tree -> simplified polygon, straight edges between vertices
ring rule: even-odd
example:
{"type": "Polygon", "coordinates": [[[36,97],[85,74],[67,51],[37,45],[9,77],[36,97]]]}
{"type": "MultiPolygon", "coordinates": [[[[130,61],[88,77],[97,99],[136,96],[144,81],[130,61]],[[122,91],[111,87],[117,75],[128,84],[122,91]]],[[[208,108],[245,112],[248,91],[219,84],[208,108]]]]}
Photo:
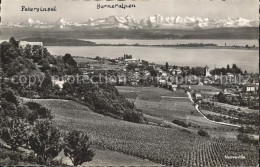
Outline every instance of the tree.
{"type": "Polygon", "coordinates": [[[15,104],[16,106],[18,103],[18,101],[14,92],[12,89],[8,89],[2,94],[2,98],[5,98],[6,100],[7,101],[15,104]]]}
{"type": "Polygon", "coordinates": [[[15,39],[14,37],[11,37],[9,41],[9,43],[13,44],[15,47],[18,47],[18,43],[15,39]]]}
{"type": "Polygon", "coordinates": [[[39,164],[49,164],[49,163],[52,159],[58,155],[61,150],[60,135],[60,133],[58,129],[53,126],[52,125],[51,121],[47,119],[42,119],[44,120],[38,120],[32,130],[33,134],[30,136],[29,140],[29,144],[31,148],[37,155],[37,159],[39,164]]]}
{"type": "Polygon", "coordinates": [[[31,45],[27,44],[23,50],[23,56],[29,59],[33,58],[32,57],[32,49],[31,45]]]}
{"type": "Polygon", "coordinates": [[[227,68],[227,72],[231,71],[230,70],[230,67],[228,63],[227,68]]]}
{"type": "Polygon", "coordinates": [[[89,148],[90,146],[89,137],[85,134],[79,131],[71,131],[73,132],[69,132],[66,136],[64,140],[65,142],[64,146],[64,150],[65,156],[68,156],[72,161],[75,167],[76,166],[80,165],[83,163],[89,161],[91,161],[95,154],[94,151],[89,148]]]}
{"type": "Polygon", "coordinates": [[[32,56],[33,54],[32,58],[34,62],[38,63],[43,57],[43,51],[41,46],[39,45],[33,45],[32,50],[32,56]]]}
{"type": "Polygon", "coordinates": [[[18,112],[17,113],[18,116],[22,118],[28,118],[30,110],[29,112],[29,110],[28,106],[24,105],[23,106],[22,104],[18,106],[17,109],[18,112]]]}
{"type": "Polygon", "coordinates": [[[42,90],[43,91],[48,93],[49,92],[48,89],[50,89],[52,86],[53,85],[50,71],[45,71],[45,76],[41,86],[43,87],[41,88],[42,90]]]}
{"type": "Polygon", "coordinates": [[[232,69],[237,69],[237,65],[235,64],[233,64],[232,67],[232,69]]]}
{"type": "Polygon", "coordinates": [[[64,62],[74,67],[77,66],[77,62],[74,60],[70,54],[65,54],[65,56],[63,58],[64,62]]]}
{"type": "Polygon", "coordinates": [[[166,71],[168,71],[169,66],[167,61],[166,63],[166,67],[165,65],[166,71]]]}
{"type": "Polygon", "coordinates": [[[42,62],[42,66],[41,70],[44,72],[51,69],[49,62],[45,59],[43,59],[42,62]]]}
{"type": "Polygon", "coordinates": [[[1,128],[1,139],[3,139],[7,144],[11,146],[12,149],[16,149],[20,146],[21,146],[26,143],[26,142],[28,138],[27,134],[28,134],[27,124],[22,120],[20,119],[14,119],[10,121],[7,127],[5,127],[1,128]]]}

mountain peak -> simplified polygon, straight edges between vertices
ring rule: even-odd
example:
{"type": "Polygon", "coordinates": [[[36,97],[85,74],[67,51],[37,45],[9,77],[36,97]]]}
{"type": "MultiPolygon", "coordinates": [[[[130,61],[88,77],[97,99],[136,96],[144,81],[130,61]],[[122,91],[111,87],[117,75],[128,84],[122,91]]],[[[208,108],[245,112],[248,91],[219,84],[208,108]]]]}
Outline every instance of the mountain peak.
{"type": "Polygon", "coordinates": [[[61,17],[56,21],[63,22],[65,21],[65,19],[61,17]]]}
{"type": "Polygon", "coordinates": [[[28,18],[28,22],[33,22],[33,19],[32,18],[28,18]]]}

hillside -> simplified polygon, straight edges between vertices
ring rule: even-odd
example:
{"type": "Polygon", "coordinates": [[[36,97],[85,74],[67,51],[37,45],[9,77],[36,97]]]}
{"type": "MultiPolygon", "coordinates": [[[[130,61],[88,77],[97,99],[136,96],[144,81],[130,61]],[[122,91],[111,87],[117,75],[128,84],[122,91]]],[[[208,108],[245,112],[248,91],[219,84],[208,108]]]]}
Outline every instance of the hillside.
{"type": "Polygon", "coordinates": [[[93,143],[107,149],[117,151],[129,155],[137,156],[137,157],[150,160],[162,164],[166,164],[180,166],[223,166],[225,165],[238,166],[242,164],[249,166],[255,166],[257,162],[256,160],[258,156],[257,151],[247,151],[249,146],[236,141],[227,141],[219,139],[210,139],[201,137],[195,134],[184,131],[179,128],[166,128],[150,125],[136,124],[115,119],[94,113],[88,108],[72,101],[65,100],[45,99],[39,99],[37,100],[33,100],[52,109],[52,113],[54,114],[54,122],[59,128],[68,130],[79,129],[84,131],[90,134],[93,143]],[[246,159],[229,160],[224,158],[223,149],[226,155],[242,155],[246,156],[246,159]]]}
{"type": "Polygon", "coordinates": [[[39,29],[17,28],[13,27],[10,28],[2,27],[1,30],[2,39],[8,39],[12,36],[16,36],[17,39],[37,37],[48,38],[55,38],[60,39],[58,38],[81,39],[257,39],[258,35],[258,27],[234,28],[227,28],[207,29],[189,30],[167,29],[146,29],[136,30],[114,29],[80,29],[76,30],[62,29],[39,29]]]}
{"type": "Polygon", "coordinates": [[[52,76],[60,76],[64,77],[68,75],[75,78],[82,73],[78,67],[76,62],[69,53],[62,57],[55,57],[49,53],[47,49],[40,46],[36,46],[32,47],[28,45],[24,48],[20,49],[16,40],[13,38],[8,42],[3,42],[1,45],[1,66],[5,76],[9,78],[16,75],[14,79],[17,84],[13,84],[10,80],[6,80],[6,84],[18,92],[19,96],[31,98],[43,98],[72,99],[85,105],[92,109],[94,111],[99,113],[128,121],[139,123],[145,123],[141,112],[136,110],[132,104],[119,94],[117,90],[113,85],[98,82],[96,83],[79,81],[72,80],[75,82],[64,82],[63,89],[57,85],[55,85],[52,76]],[[22,75],[29,77],[29,75],[34,75],[35,79],[33,83],[27,82],[23,83],[19,82],[19,76],[22,75]],[[42,82],[40,78],[43,78],[42,82]]]}
{"type": "Polygon", "coordinates": [[[36,42],[42,42],[44,46],[93,46],[97,45],[95,43],[90,41],[86,41],[74,39],[63,39],[47,38],[43,38],[38,37],[34,38],[27,38],[21,39],[21,41],[36,42]]]}

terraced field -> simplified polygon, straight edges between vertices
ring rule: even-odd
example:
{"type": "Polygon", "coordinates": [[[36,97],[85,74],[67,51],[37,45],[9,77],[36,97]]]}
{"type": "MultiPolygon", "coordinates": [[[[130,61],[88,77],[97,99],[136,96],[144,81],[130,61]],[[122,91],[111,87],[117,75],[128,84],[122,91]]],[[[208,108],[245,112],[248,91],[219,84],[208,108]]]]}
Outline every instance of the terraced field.
{"type": "Polygon", "coordinates": [[[92,143],[106,149],[112,150],[152,161],[157,163],[169,165],[182,166],[193,164],[200,166],[209,164],[215,166],[221,166],[228,165],[232,166],[242,164],[242,163],[247,166],[256,166],[258,161],[258,155],[257,148],[253,147],[251,151],[246,150],[246,148],[250,148],[250,146],[234,141],[221,141],[214,139],[203,138],[195,134],[186,132],[179,128],[166,128],[150,125],[132,123],[97,114],[84,106],[72,101],[52,99],[39,99],[35,101],[51,109],[54,116],[54,122],[59,128],[69,130],[76,129],[85,131],[90,135],[92,143]],[[236,160],[234,164],[230,159],[225,159],[225,155],[232,155],[236,153],[235,155],[245,155],[248,160],[236,160]]]}

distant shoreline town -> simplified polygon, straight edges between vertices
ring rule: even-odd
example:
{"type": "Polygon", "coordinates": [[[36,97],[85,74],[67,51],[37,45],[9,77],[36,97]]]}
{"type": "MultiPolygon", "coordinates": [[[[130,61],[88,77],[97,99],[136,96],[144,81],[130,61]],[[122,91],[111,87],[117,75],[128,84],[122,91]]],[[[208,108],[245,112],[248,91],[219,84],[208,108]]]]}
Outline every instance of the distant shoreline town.
{"type": "Polygon", "coordinates": [[[138,44],[140,43],[132,44],[127,44],[123,43],[117,44],[108,44],[104,43],[98,44],[92,41],[87,41],[76,39],[62,39],[46,38],[42,38],[36,37],[34,38],[28,38],[22,39],[23,41],[34,42],[41,42],[46,46],[116,46],[114,47],[120,46],[124,46],[143,47],[163,47],[182,48],[194,48],[213,49],[251,49],[255,50],[259,48],[258,46],[254,45],[251,46],[251,45],[246,44],[245,46],[237,45],[227,45],[225,42],[225,46],[220,46],[214,43],[190,43],[184,44],[180,43],[174,44],[163,44],[155,45],[149,44],[151,45],[143,44],[138,44]]]}

